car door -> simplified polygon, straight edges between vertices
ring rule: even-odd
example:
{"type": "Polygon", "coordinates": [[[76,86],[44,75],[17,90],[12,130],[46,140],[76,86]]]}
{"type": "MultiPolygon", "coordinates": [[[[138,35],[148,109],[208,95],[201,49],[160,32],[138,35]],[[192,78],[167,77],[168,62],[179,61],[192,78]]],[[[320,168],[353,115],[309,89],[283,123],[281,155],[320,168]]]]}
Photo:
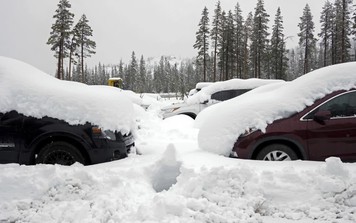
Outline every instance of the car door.
{"type": "Polygon", "coordinates": [[[10,112],[4,114],[0,113],[0,163],[9,163],[18,162],[21,140],[20,141],[21,136],[20,131],[21,133],[21,128],[23,117],[16,112],[10,112]]]}
{"type": "Polygon", "coordinates": [[[315,109],[307,116],[308,118],[307,133],[308,137],[307,141],[310,159],[317,160],[325,160],[325,158],[332,156],[340,157],[344,161],[356,161],[356,91],[341,93],[322,104],[315,109]],[[331,116],[323,120],[315,119],[319,111],[324,111],[331,116]]]}

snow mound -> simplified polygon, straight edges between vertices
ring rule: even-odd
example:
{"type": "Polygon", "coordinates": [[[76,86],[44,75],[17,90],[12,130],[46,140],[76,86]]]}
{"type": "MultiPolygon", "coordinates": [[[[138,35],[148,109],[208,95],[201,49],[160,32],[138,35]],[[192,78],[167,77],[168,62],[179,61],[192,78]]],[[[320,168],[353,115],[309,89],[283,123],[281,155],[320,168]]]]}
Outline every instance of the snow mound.
{"type": "Polygon", "coordinates": [[[168,144],[167,149],[163,155],[163,157],[158,161],[157,162],[152,169],[152,185],[155,191],[157,192],[161,192],[164,190],[169,190],[169,188],[177,182],[176,178],[179,176],[180,172],[180,168],[182,164],[181,162],[177,161],[176,152],[176,150],[173,144],[168,144]]]}
{"type": "Polygon", "coordinates": [[[65,81],[57,79],[25,63],[12,59],[4,57],[0,57],[0,112],[6,112],[14,110],[25,115],[40,118],[47,116],[64,120],[70,124],[84,124],[88,122],[106,129],[117,130],[127,133],[135,129],[135,124],[133,114],[133,106],[130,100],[124,94],[119,92],[114,88],[95,87],[75,82],[65,81]]]}
{"type": "Polygon", "coordinates": [[[312,105],[315,100],[319,99],[332,92],[339,90],[348,90],[356,87],[356,62],[351,62],[332,66],[316,70],[298,78],[293,81],[282,84],[275,84],[259,87],[240,96],[207,108],[200,113],[195,122],[195,126],[200,129],[198,139],[200,148],[215,153],[228,156],[230,153],[237,138],[247,130],[253,129],[265,131],[267,125],[276,120],[288,117],[303,110],[308,106],[312,105]]]}

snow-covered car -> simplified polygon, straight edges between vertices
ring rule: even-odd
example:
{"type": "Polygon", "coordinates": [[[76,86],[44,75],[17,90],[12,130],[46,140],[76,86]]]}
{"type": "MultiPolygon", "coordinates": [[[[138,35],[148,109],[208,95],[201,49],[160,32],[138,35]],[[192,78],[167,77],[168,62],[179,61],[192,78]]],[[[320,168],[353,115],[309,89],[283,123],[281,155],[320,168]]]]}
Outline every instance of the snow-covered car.
{"type": "Polygon", "coordinates": [[[74,82],[59,80],[25,63],[5,57],[0,57],[0,163],[12,163],[29,164],[42,163],[70,165],[76,162],[87,164],[96,164],[125,157],[134,144],[135,122],[132,102],[126,96],[115,91],[105,90],[74,82]]]}
{"type": "Polygon", "coordinates": [[[198,139],[200,147],[206,150],[225,155],[231,154],[235,157],[251,159],[274,160],[292,160],[296,159],[311,160],[324,160],[329,157],[334,156],[338,157],[345,161],[356,161],[356,95],[355,91],[356,85],[356,63],[352,62],[328,67],[313,71],[290,82],[277,86],[265,86],[247,93],[240,97],[205,110],[196,121],[196,125],[200,128],[198,139]],[[217,113],[221,114],[218,118],[213,115],[217,113]]]}
{"type": "Polygon", "coordinates": [[[265,79],[258,79],[252,78],[250,79],[232,79],[230,80],[212,83],[208,83],[200,88],[200,90],[195,92],[188,97],[188,99],[181,103],[176,103],[162,108],[161,111],[163,118],[167,118],[172,116],[181,114],[189,116],[194,119],[204,109],[214,104],[224,101],[228,100],[241,95],[253,89],[264,85],[274,83],[285,82],[281,80],[265,79]]]}

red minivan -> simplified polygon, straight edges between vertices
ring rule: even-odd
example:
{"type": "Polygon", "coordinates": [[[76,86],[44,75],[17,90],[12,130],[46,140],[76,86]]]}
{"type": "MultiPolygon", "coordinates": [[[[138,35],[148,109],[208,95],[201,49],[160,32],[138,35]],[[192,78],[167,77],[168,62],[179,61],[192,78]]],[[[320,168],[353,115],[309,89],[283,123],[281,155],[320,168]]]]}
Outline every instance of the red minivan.
{"type": "Polygon", "coordinates": [[[303,159],[304,160],[311,160],[322,161],[331,156],[338,157],[343,161],[356,161],[356,89],[346,91],[337,91],[327,95],[321,99],[317,100],[310,106],[306,108],[302,111],[287,118],[277,120],[268,125],[264,133],[259,130],[240,136],[234,145],[232,155],[239,158],[263,160],[275,161],[303,159]]]}

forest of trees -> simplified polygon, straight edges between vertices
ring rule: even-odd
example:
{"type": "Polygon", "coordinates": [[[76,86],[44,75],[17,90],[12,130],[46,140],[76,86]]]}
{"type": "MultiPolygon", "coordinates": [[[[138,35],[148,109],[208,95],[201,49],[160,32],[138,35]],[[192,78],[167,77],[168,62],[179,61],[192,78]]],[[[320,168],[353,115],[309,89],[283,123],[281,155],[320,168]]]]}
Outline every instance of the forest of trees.
{"type": "Polygon", "coordinates": [[[298,36],[299,44],[291,49],[286,49],[286,42],[290,37],[284,35],[283,18],[283,12],[277,7],[273,21],[265,9],[263,0],[257,0],[255,11],[247,14],[246,19],[242,15],[242,10],[238,2],[233,10],[226,11],[221,8],[220,0],[217,2],[212,17],[209,17],[209,12],[207,8],[203,9],[196,34],[196,40],[193,46],[197,51],[196,59],[172,60],[171,56],[162,56],[159,61],[153,62],[143,56],[137,57],[133,51],[130,60],[127,65],[121,61],[117,64],[105,65],[100,63],[92,68],[85,66],[84,59],[94,53],[95,42],[90,39],[92,31],[84,14],[78,23],[71,30],[73,14],[69,13],[70,5],[68,0],[60,0],[59,8],[54,17],[58,20],[52,27],[51,37],[48,42],[52,47],[58,60],[57,74],[62,74],[57,78],[84,82],[88,84],[106,84],[109,77],[121,77],[124,82],[124,88],[138,92],[154,92],[158,93],[177,92],[184,94],[201,81],[221,81],[233,78],[273,78],[291,80],[311,71],[329,65],[355,60],[355,48],[353,43],[356,37],[356,8],[351,0],[325,0],[319,20],[321,29],[319,34],[315,32],[314,19],[308,4],[302,10],[298,25],[298,36]],[[87,31],[82,33],[81,39],[76,28],[80,23],[84,23],[87,31]],[[69,58],[69,64],[63,69],[63,58],[69,58]],[[61,10],[61,4],[66,5],[65,10],[61,10]],[[273,27],[268,27],[271,19],[273,27]],[[65,25],[59,23],[60,17],[65,25]],[[68,15],[61,17],[60,12],[68,15]],[[59,36],[64,37],[63,42],[59,36]]]}

